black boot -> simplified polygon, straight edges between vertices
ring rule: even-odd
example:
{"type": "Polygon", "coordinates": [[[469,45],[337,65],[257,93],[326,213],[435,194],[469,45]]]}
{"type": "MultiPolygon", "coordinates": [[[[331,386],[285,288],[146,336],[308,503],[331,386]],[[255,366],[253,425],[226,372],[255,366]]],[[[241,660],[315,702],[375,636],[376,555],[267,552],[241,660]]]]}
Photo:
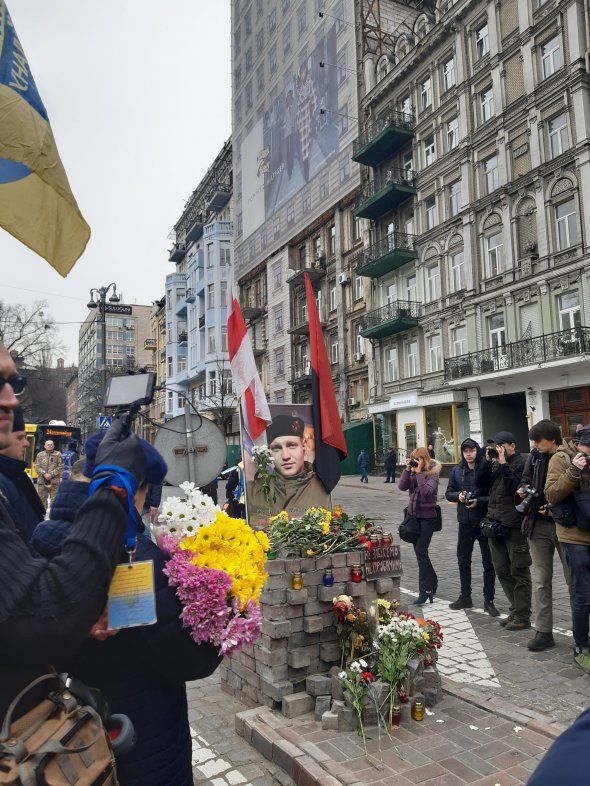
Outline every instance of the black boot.
{"type": "Polygon", "coordinates": [[[535,637],[528,642],[527,646],[530,651],[539,652],[555,646],[555,642],[552,633],[542,632],[537,631],[535,637]]]}
{"type": "Polygon", "coordinates": [[[484,601],[484,611],[489,614],[490,617],[496,617],[500,616],[500,613],[496,607],[493,601],[484,601]]]}
{"type": "Polygon", "coordinates": [[[459,610],[469,608],[473,608],[473,604],[471,596],[461,596],[454,602],[448,605],[451,610],[459,610]]]}

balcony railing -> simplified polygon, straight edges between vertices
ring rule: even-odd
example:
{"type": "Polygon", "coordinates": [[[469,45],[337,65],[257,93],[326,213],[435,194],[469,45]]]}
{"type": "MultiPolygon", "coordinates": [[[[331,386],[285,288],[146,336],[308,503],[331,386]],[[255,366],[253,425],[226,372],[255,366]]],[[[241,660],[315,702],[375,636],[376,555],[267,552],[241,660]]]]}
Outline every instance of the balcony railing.
{"type": "Polygon", "coordinates": [[[421,303],[414,301],[395,301],[363,315],[360,320],[360,335],[367,338],[381,338],[410,329],[417,326],[421,310],[421,303]]]}
{"type": "Polygon", "coordinates": [[[393,167],[385,170],[383,174],[373,179],[364,185],[357,199],[357,205],[353,211],[355,216],[375,220],[384,213],[392,209],[416,193],[414,171],[403,168],[393,167]]]}
{"type": "Polygon", "coordinates": [[[194,303],[196,298],[195,292],[192,288],[188,288],[185,294],[185,298],[188,303],[194,303]]]}
{"type": "Polygon", "coordinates": [[[373,167],[402,145],[410,140],[414,133],[415,120],[413,115],[397,111],[390,110],[376,120],[361,133],[358,138],[354,140],[352,159],[360,163],[373,167]]]}
{"type": "Polygon", "coordinates": [[[181,262],[185,255],[185,243],[176,243],[172,248],[169,253],[169,261],[176,263],[181,262]]]}
{"type": "Polygon", "coordinates": [[[359,275],[374,278],[382,276],[417,258],[417,253],[414,247],[416,236],[412,234],[397,232],[392,232],[369,247],[360,251],[356,258],[355,272],[359,275]]]}
{"type": "Polygon", "coordinates": [[[188,340],[188,334],[186,331],[182,331],[178,333],[178,343],[179,345],[186,344],[188,340]]]}
{"type": "Polygon", "coordinates": [[[311,365],[310,361],[306,360],[290,366],[289,381],[292,385],[310,384],[311,380],[311,365]]]}
{"type": "Polygon", "coordinates": [[[144,349],[147,350],[155,350],[157,347],[157,340],[154,338],[146,338],[144,341],[144,349]]]}
{"type": "Polygon", "coordinates": [[[519,368],[542,363],[561,360],[565,357],[573,357],[590,354],[590,327],[577,327],[570,329],[509,343],[501,347],[493,347],[451,358],[445,360],[445,381],[494,373],[507,369],[519,368]]]}
{"type": "Polygon", "coordinates": [[[267,312],[267,308],[266,303],[263,297],[253,297],[249,300],[245,300],[241,309],[245,320],[253,320],[267,312]]]}

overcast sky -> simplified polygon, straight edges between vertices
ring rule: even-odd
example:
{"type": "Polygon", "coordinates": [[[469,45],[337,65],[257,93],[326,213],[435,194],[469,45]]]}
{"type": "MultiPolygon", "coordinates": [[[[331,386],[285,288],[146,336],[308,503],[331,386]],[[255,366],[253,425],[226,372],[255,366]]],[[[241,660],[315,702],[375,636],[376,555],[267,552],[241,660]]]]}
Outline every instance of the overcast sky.
{"type": "MultiPolygon", "coordinates": [[[[49,302],[48,312],[59,322],[81,322],[86,317],[89,288],[116,282],[128,303],[149,304],[164,294],[164,276],[175,268],[168,260],[169,233],[192,192],[231,133],[230,0],[50,0],[6,0],[50,120],[72,189],[92,233],[87,249],[65,280],[43,260],[0,228],[1,299],[13,303],[29,303],[42,298],[49,302]]],[[[62,336],[67,348],[66,363],[77,362],[78,324],[62,325],[62,336]]]]}

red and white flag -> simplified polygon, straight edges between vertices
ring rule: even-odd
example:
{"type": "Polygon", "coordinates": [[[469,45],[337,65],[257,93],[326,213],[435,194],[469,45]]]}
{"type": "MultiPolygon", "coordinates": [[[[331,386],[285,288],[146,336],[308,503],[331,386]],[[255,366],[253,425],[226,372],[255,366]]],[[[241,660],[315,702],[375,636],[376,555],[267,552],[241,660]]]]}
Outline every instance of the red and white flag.
{"type": "Polygon", "coordinates": [[[227,295],[228,348],[234,391],[240,402],[244,428],[254,441],[264,432],[272,420],[266,398],[256,366],[250,339],[239,304],[230,285],[227,295]]]}

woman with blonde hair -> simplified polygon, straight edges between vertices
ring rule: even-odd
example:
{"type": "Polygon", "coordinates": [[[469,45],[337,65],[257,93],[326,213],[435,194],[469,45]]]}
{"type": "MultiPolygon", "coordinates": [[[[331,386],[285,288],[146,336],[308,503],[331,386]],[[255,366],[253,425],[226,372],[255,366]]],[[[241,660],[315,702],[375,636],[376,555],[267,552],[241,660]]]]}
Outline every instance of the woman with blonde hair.
{"type": "Polygon", "coordinates": [[[428,550],[433,533],[437,530],[437,517],[436,504],[441,467],[441,463],[431,458],[426,448],[417,448],[408,457],[397,487],[403,491],[409,491],[409,500],[407,515],[416,517],[420,525],[420,534],[418,539],[413,545],[419,567],[419,594],[416,600],[416,605],[422,605],[428,600],[432,603],[437,590],[438,578],[430,559],[428,550]]]}

